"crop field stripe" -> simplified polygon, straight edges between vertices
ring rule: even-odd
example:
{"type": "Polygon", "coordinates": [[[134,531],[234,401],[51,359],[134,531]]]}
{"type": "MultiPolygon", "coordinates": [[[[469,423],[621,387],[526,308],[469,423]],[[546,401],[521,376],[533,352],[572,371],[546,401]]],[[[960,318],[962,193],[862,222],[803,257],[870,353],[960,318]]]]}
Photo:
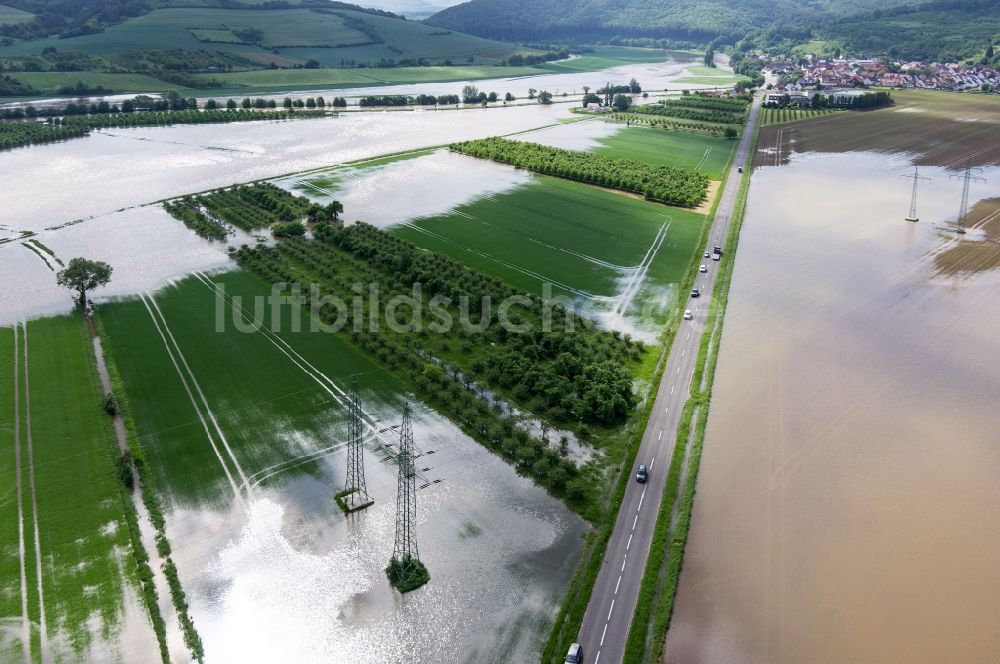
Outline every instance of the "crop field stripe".
{"type": "Polygon", "coordinates": [[[448,238],[411,223],[402,225],[463,250],[495,262],[503,266],[539,280],[544,283],[548,283],[585,298],[596,301],[608,301],[614,298],[606,296],[600,296],[578,289],[522,267],[517,266],[488,253],[476,250],[448,238]]]}
{"type": "Polygon", "coordinates": [[[640,268],[641,264],[630,266],[619,265],[579,252],[545,242],[528,234],[511,229],[499,224],[492,223],[468,213],[456,209],[453,213],[477,222],[483,225],[498,229],[549,249],[569,254],[595,264],[605,267],[617,270],[636,270],[640,268]]]}
{"type": "Polygon", "coordinates": [[[25,422],[24,428],[28,461],[29,481],[31,492],[35,555],[39,613],[39,627],[41,658],[43,663],[49,661],[47,624],[45,610],[42,569],[42,559],[40,545],[40,535],[38,523],[37,496],[34,468],[34,459],[31,417],[29,371],[29,346],[27,325],[23,324],[24,386],[25,422]]]}
{"type": "Polygon", "coordinates": [[[212,435],[205,418],[195,399],[187,380],[178,363],[174,353],[161,326],[147,300],[147,296],[143,294],[141,298],[161,339],[179,378],[196,412],[211,446],[222,467],[231,486],[236,500],[242,502],[242,494],[212,435]]]}
{"type": "MultiPolygon", "coordinates": [[[[348,396],[333,380],[323,372],[313,365],[281,337],[263,325],[257,325],[255,330],[260,333],[294,364],[328,393],[339,406],[346,409],[348,396]]],[[[218,285],[202,272],[197,272],[193,275],[214,293],[215,297],[223,297],[240,316],[247,322],[247,312],[230,296],[226,295],[220,290],[218,285]]],[[[387,440],[378,429],[376,419],[362,407],[361,414],[363,423],[371,429],[374,435],[379,438],[383,447],[395,458],[395,453],[392,442],[387,440]]],[[[416,475],[426,482],[430,480],[419,471],[415,471],[416,475]]]]}
{"type": "Polygon", "coordinates": [[[18,522],[20,573],[20,589],[22,609],[22,637],[24,661],[28,664],[32,661],[31,654],[31,643],[30,620],[28,609],[27,578],[26,573],[23,503],[21,460],[21,425],[20,412],[21,408],[20,393],[20,359],[18,341],[18,325],[13,327],[14,355],[14,445],[16,488],[16,500],[18,515],[18,522]]]}

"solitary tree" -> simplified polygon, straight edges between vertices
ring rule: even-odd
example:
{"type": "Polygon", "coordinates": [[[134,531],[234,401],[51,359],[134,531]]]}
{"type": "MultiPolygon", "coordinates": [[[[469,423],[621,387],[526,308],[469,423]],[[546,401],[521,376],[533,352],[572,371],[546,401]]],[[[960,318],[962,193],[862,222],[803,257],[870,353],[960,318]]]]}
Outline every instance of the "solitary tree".
{"type": "Polygon", "coordinates": [[[538,95],[538,99],[539,103],[546,104],[552,104],[552,95],[549,91],[543,90],[538,95]]]}
{"type": "Polygon", "coordinates": [[[628,96],[623,94],[619,94],[614,97],[613,104],[614,109],[619,112],[625,112],[632,106],[632,99],[628,96]]]}
{"type": "Polygon", "coordinates": [[[87,292],[105,285],[110,281],[113,268],[106,263],[99,261],[93,261],[78,257],[71,260],[66,268],[57,274],[57,284],[74,291],[78,294],[78,301],[82,310],[86,311],[87,305],[87,292]]]}

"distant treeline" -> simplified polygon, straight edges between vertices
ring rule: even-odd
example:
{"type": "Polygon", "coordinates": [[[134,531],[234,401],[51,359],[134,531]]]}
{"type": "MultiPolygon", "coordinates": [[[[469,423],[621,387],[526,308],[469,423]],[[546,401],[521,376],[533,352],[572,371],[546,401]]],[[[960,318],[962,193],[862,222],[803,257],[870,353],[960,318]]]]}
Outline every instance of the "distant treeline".
{"type": "Polygon", "coordinates": [[[540,173],[612,188],[643,195],[646,199],[686,207],[696,207],[705,199],[709,181],[707,176],[691,171],[665,166],[656,166],[642,162],[612,158],[599,154],[568,150],[501,138],[488,138],[451,144],[450,148],[456,152],[509,164],[540,173]]]}
{"type": "Polygon", "coordinates": [[[387,95],[369,96],[359,99],[359,107],[393,107],[413,105],[425,106],[432,105],[457,105],[461,103],[461,98],[457,95],[438,95],[440,96],[420,94],[416,96],[392,95],[387,95]]]}

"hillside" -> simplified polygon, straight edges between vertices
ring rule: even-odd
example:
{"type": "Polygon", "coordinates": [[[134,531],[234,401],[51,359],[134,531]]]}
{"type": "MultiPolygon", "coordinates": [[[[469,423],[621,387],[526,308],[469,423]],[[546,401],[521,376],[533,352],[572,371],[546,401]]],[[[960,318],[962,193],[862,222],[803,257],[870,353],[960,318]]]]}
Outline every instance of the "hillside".
{"type": "MultiPolygon", "coordinates": [[[[994,0],[943,0],[912,8],[902,8],[835,22],[816,31],[819,38],[842,47],[844,52],[854,55],[887,55],[907,60],[938,61],[961,61],[968,58],[979,60],[990,44],[1000,43],[1000,4],[994,0]]],[[[993,65],[1000,64],[1000,59],[994,55],[993,65]]]]}
{"type": "Polygon", "coordinates": [[[633,36],[709,40],[720,35],[738,38],[757,28],[806,28],[817,23],[875,9],[911,4],[908,0],[817,0],[812,3],[792,0],[649,0],[473,0],[444,10],[427,20],[429,24],[487,37],[505,39],[605,39],[615,36],[633,36]]]}
{"type": "Polygon", "coordinates": [[[21,22],[0,25],[0,71],[13,79],[0,86],[0,96],[18,97],[164,91],[168,89],[239,90],[246,84],[234,82],[246,74],[264,75],[266,89],[278,91],[314,86],[372,85],[390,78],[374,72],[415,70],[403,80],[459,80],[488,78],[513,55],[539,55],[535,49],[438,28],[380,11],[332,2],[294,4],[270,1],[255,6],[223,0],[226,6],[165,6],[106,21],[93,16],[80,23],[87,13],[63,21],[64,31],[43,29],[53,22],[49,0],[10,0],[41,12],[36,15],[3,10],[21,22]]]}

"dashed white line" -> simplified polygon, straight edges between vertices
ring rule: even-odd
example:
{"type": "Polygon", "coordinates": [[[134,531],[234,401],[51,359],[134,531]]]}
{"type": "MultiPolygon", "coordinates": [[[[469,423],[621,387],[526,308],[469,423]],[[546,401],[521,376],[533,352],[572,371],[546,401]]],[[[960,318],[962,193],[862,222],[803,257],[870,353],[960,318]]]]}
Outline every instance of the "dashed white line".
{"type": "Polygon", "coordinates": [[[598,651],[595,657],[595,664],[598,664],[600,656],[600,651],[598,651]]]}
{"type": "Polygon", "coordinates": [[[638,515],[636,515],[634,521],[632,528],[632,530],[634,530],[636,526],[638,515]]]}
{"type": "Polygon", "coordinates": [[[614,605],[615,600],[613,598],[611,604],[609,611],[607,620],[609,621],[613,611],[614,605]]]}
{"type": "Polygon", "coordinates": [[[670,394],[673,394],[675,387],[675,385],[672,385],[670,392],[670,394]]]}
{"type": "Polygon", "coordinates": [[[649,468],[650,472],[652,470],[653,466],[655,463],[655,457],[653,457],[650,463],[649,468]]]}
{"type": "Polygon", "coordinates": [[[633,535],[631,534],[630,533],[626,546],[626,550],[629,550],[633,535]]]}
{"type": "Polygon", "coordinates": [[[684,357],[686,353],[686,347],[682,349],[681,356],[684,357]]]}
{"type": "MultiPolygon", "coordinates": [[[[619,589],[619,588],[622,576],[620,575],[617,582],[616,583],[616,587],[614,593],[616,596],[619,589]]],[[[602,640],[602,644],[603,646],[603,642],[602,640]]]]}
{"type": "Polygon", "coordinates": [[[604,641],[608,624],[606,621],[602,635],[600,643],[600,646],[603,646],[604,641]]]}
{"type": "Polygon", "coordinates": [[[627,558],[627,553],[624,559],[623,557],[623,563],[621,568],[621,572],[623,572],[625,567],[627,558]]]}
{"type": "Polygon", "coordinates": [[[645,489],[644,489],[640,497],[640,501],[637,510],[637,512],[641,511],[641,508],[645,493],[645,489]]]}
{"type": "Polygon", "coordinates": [[[661,440],[662,436],[662,430],[660,430],[658,434],[657,441],[661,440]]]}

